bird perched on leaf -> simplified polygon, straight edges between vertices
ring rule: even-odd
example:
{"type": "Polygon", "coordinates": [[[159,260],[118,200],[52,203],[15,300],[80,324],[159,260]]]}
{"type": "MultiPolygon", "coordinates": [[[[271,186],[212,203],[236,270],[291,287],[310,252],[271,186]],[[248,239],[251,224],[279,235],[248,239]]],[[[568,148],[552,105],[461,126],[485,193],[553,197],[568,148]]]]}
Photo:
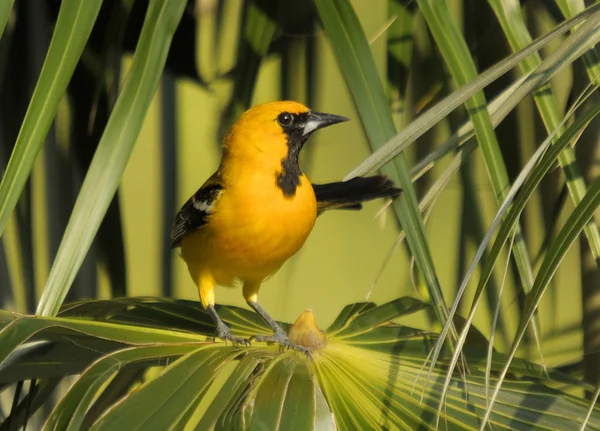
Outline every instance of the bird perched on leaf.
{"type": "Polygon", "coordinates": [[[289,101],[280,101],[259,105],[246,111],[232,128],[224,140],[222,158],[218,169],[183,206],[176,216],[171,234],[172,248],[180,247],[182,256],[194,281],[198,285],[201,303],[216,324],[216,335],[235,344],[249,344],[248,340],[234,336],[215,310],[215,285],[233,286],[236,281],[241,282],[244,297],[250,307],[258,313],[273,330],[273,335],[252,337],[257,341],[275,342],[282,346],[306,352],[306,347],[291,344],[284,330],[257,302],[260,285],[301,248],[313,228],[317,216],[329,209],[360,209],[363,201],[384,197],[395,197],[402,191],[384,176],[358,177],[348,181],[321,185],[311,184],[299,167],[299,154],[310,135],[316,130],[346,121],[344,117],[312,111],[301,104],[289,101]]]}

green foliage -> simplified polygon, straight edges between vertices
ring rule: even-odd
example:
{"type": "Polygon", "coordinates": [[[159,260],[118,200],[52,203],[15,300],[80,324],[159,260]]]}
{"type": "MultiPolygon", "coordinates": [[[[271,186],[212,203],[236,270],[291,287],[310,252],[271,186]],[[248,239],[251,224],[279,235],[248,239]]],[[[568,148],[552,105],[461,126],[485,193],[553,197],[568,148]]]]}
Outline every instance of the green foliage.
{"type": "MultiPolygon", "coordinates": [[[[328,31],[336,55],[345,74],[346,80],[355,100],[364,127],[374,151],[394,135],[395,129],[385,94],[371,55],[368,44],[358,20],[348,0],[320,0],[316,2],[325,27],[328,31]]],[[[440,323],[445,324],[448,317],[448,312],[435,270],[425,233],[424,226],[418,206],[416,194],[410,177],[405,157],[401,152],[394,160],[393,165],[382,167],[382,171],[401,185],[403,192],[400,198],[396,199],[394,205],[411,249],[412,255],[421,274],[425,280],[430,297],[435,305],[434,311],[440,323]]]]}
{"type": "MultiPolygon", "coordinates": [[[[10,345],[2,352],[12,352],[0,369],[0,384],[11,384],[26,375],[41,382],[66,378],[75,371],[80,375],[53,410],[44,426],[44,430],[115,429],[256,429],[337,429],[373,428],[410,429],[430,427],[442,389],[443,370],[442,361],[429,382],[422,372],[422,364],[436,338],[436,334],[393,323],[397,319],[428,309],[431,305],[407,297],[376,307],[372,302],[347,305],[327,331],[327,343],[310,358],[292,351],[281,353],[276,346],[257,345],[250,348],[238,348],[205,340],[215,332],[210,318],[197,302],[142,298],[101,301],[85,301],[72,304],[57,318],[36,318],[3,312],[0,316],[0,346],[10,345]]],[[[499,402],[490,419],[496,429],[523,429],[533,426],[560,430],[582,421],[587,404],[574,397],[530,381],[535,377],[539,382],[544,370],[526,361],[517,361],[509,367],[513,377],[504,383],[499,393],[499,402]],[[520,406],[528,409],[519,413],[520,406]]],[[[487,405],[482,367],[486,364],[478,335],[464,352],[472,371],[464,380],[457,375],[449,387],[442,421],[449,429],[475,429],[487,405]]],[[[237,334],[268,333],[268,329],[253,312],[233,307],[220,307],[219,312],[237,334]]],[[[600,429],[600,410],[594,410],[589,423],[590,429],[600,429]]],[[[566,376],[553,372],[546,382],[573,382],[566,376]]],[[[506,360],[496,352],[491,363],[494,371],[506,360]]],[[[37,391],[31,401],[38,407],[46,394],[37,391]]]]}
{"type": "Polygon", "coordinates": [[[117,189],[152,99],[157,89],[173,34],[182,15],[186,2],[182,0],[150,2],[131,69],[102,136],[84,182],[51,272],[43,295],[38,305],[37,313],[41,315],[55,315],[59,310],[93,240],[100,224],[117,189]]]}
{"type": "Polygon", "coordinates": [[[81,56],[102,2],[98,0],[84,2],[73,0],[64,2],[57,20],[55,33],[43,68],[13,151],[0,185],[0,235],[3,232],[9,217],[14,209],[25,184],[31,172],[32,166],[56,113],[60,101],[64,94],[75,67],[81,56]]]}
{"type": "MultiPolygon", "coordinates": [[[[578,292],[591,304],[598,299],[588,273],[598,273],[600,238],[594,216],[600,203],[600,183],[592,166],[598,146],[598,55],[594,47],[600,40],[600,4],[583,9],[583,1],[521,2],[514,0],[467,2],[379,0],[367,15],[365,4],[348,0],[215,2],[155,0],[148,2],[82,0],[45,3],[45,28],[53,29],[49,47],[38,59],[43,66],[28,95],[26,85],[13,85],[19,48],[38,46],[22,35],[28,13],[21,0],[0,3],[0,60],[0,95],[0,236],[0,303],[4,309],[23,295],[38,315],[0,311],[0,429],[13,430],[28,422],[54,430],[127,429],[600,429],[598,339],[586,336],[576,353],[561,345],[560,358],[570,362],[562,371],[547,365],[547,341],[555,330],[554,315],[565,308],[558,298],[578,292]],[[346,87],[343,97],[353,101],[373,155],[363,157],[346,179],[380,169],[406,191],[392,205],[401,226],[394,248],[404,240],[415,265],[412,279],[419,299],[390,291],[382,306],[366,301],[346,306],[323,335],[306,311],[294,325],[282,324],[293,333],[328,341],[308,357],[259,343],[243,349],[213,340],[214,324],[197,302],[153,297],[70,301],[65,298],[105,297],[124,290],[124,248],[143,249],[147,244],[124,241],[123,211],[116,195],[166,69],[168,73],[162,94],[163,128],[175,131],[179,114],[173,77],[203,89],[225,106],[214,134],[221,135],[261,90],[279,98],[302,95],[320,105],[337,99],[315,85],[317,74],[328,77],[325,65],[335,62],[346,87]],[[73,202],[65,200],[60,180],[46,173],[44,195],[26,182],[36,182],[36,162],[59,177],[66,168],[86,178],[72,185],[73,202]],[[576,260],[566,284],[557,275],[578,239],[582,256],[591,256],[591,266],[576,260]],[[457,231],[456,243],[436,242],[434,227],[425,224],[441,210],[445,231],[457,231]],[[452,212],[438,202],[460,190],[462,200],[459,228],[446,220],[452,212]],[[38,281],[44,292],[37,296],[33,282],[43,248],[53,268],[38,281]],[[267,65],[281,62],[281,83],[261,87],[267,65]],[[40,241],[38,218],[49,218],[46,227],[57,244],[40,241]],[[558,303],[552,314],[537,311],[546,297],[558,303]],[[96,290],[96,278],[108,277],[113,292],[96,290]],[[6,114],[19,103],[24,97],[23,118],[6,114]],[[87,290],[73,287],[78,275],[87,275],[87,290]],[[120,64],[128,52],[134,54],[129,68],[120,64]],[[490,187],[487,201],[475,191],[490,187]],[[381,27],[371,36],[370,19],[381,27]],[[561,187],[572,206],[562,205],[561,187]],[[577,286],[571,274],[581,274],[583,281],[577,286]],[[382,4],[388,15],[375,16],[382,4]],[[64,217],[54,218],[57,206],[64,217]]],[[[256,314],[233,306],[219,306],[219,313],[238,335],[247,337],[269,331],[256,314]]],[[[161,150],[162,175],[145,166],[170,195],[177,193],[174,143],[166,138],[161,150]]],[[[584,334],[597,327],[600,311],[581,303],[584,334]]],[[[136,212],[139,219],[161,206],[146,202],[136,212]]],[[[398,272],[393,250],[382,266],[398,272]]],[[[161,270],[170,284],[171,266],[163,260],[161,270]]],[[[200,149],[207,157],[213,152],[212,141],[200,149]]],[[[173,207],[161,211],[168,223],[173,207]]]]}

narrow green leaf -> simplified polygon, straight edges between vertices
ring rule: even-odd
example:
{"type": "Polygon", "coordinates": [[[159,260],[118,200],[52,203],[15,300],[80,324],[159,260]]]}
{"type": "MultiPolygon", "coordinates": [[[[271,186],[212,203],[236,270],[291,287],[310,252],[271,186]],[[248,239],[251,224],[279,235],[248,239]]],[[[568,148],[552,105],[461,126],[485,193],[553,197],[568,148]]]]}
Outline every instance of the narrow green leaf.
{"type": "Polygon", "coordinates": [[[195,428],[200,430],[209,429],[229,429],[220,427],[222,423],[224,416],[232,410],[234,401],[240,397],[240,391],[245,390],[250,383],[252,375],[260,365],[261,361],[259,356],[254,352],[243,357],[238,364],[225,383],[219,390],[215,398],[202,416],[200,421],[195,428]]]}
{"type": "Polygon", "coordinates": [[[580,428],[580,431],[585,431],[592,415],[594,413],[595,407],[600,396],[600,382],[596,387],[595,391],[592,397],[591,396],[590,405],[587,414],[580,428]]]}
{"type": "MultiPolygon", "coordinates": [[[[67,305],[61,309],[60,316],[79,316],[84,315],[100,320],[110,320],[111,322],[128,323],[162,329],[165,325],[170,328],[210,336],[214,336],[215,326],[213,321],[198,301],[182,300],[176,300],[168,298],[149,298],[130,297],[107,300],[91,300],[77,301],[67,305]]],[[[237,333],[250,336],[262,332],[269,333],[269,329],[261,318],[253,311],[238,307],[216,305],[217,310],[222,319],[237,333]]],[[[283,323],[283,327],[287,327],[288,323],[283,323]]]]}
{"type": "Polygon", "coordinates": [[[109,410],[92,426],[89,430],[114,429],[140,430],[153,429],[184,429],[185,419],[199,402],[210,386],[215,377],[226,364],[240,354],[239,351],[223,346],[210,346],[210,347],[198,349],[174,362],[163,370],[160,375],[150,381],[109,410]],[[133,408],[136,412],[135,416],[131,414],[133,408]]]}
{"type": "Polygon", "coordinates": [[[327,400],[320,386],[315,385],[315,414],[314,429],[317,430],[330,431],[334,431],[339,429],[336,425],[335,417],[332,413],[331,409],[327,400]]]}
{"type": "MultiPolygon", "coordinates": [[[[442,395],[449,352],[445,351],[429,382],[421,365],[437,335],[390,323],[380,323],[390,316],[390,306],[385,304],[379,308],[380,317],[372,309],[364,313],[373,326],[352,338],[337,339],[333,336],[327,345],[314,353],[311,361],[296,352],[279,354],[257,347],[236,349],[230,346],[185,342],[191,334],[178,330],[172,340],[163,338],[167,330],[70,318],[20,317],[22,321],[53,322],[52,326],[39,332],[34,338],[42,340],[57,340],[55,354],[59,360],[72,353],[69,343],[92,349],[95,343],[129,339],[134,342],[144,334],[146,345],[123,348],[122,344],[115,344],[112,351],[103,350],[100,360],[90,355],[90,363],[53,412],[46,429],[261,429],[261,424],[270,429],[433,429],[437,404],[442,395]],[[108,393],[125,371],[145,370],[156,365],[163,369],[146,373],[144,383],[130,391],[108,393]],[[104,330],[83,332],[75,337],[65,329],[91,323],[100,326],[104,330]],[[216,380],[224,383],[215,387],[216,380]]],[[[538,377],[543,375],[541,367],[517,358],[510,366],[511,377],[503,384],[489,420],[494,429],[535,429],[564,430],[583,423],[588,412],[587,402],[539,383],[569,383],[560,373],[552,373],[549,379],[538,377]],[[522,377],[536,378],[537,384],[522,377]]],[[[486,353],[478,341],[468,345],[464,352],[472,372],[463,378],[454,375],[447,390],[441,429],[477,429],[488,404],[485,379],[486,353]]],[[[588,429],[600,429],[600,409],[594,408],[589,415],[588,429]]],[[[490,368],[496,373],[507,363],[503,355],[495,354],[490,368]]],[[[0,325],[7,329],[16,320],[6,313],[0,313],[0,325]]],[[[156,317],[165,321],[164,329],[178,318],[162,312],[156,317]]],[[[184,326],[189,318],[183,313],[177,326],[184,326]]],[[[138,299],[142,305],[149,306],[149,298],[138,299]]],[[[186,307],[189,301],[175,301],[186,307]]],[[[491,384],[499,382],[493,373],[491,384]]],[[[135,304],[134,298],[128,298],[129,304],[135,304]]]]}
{"type": "MultiPolygon", "coordinates": [[[[525,19],[516,0],[490,0],[490,4],[497,16],[512,49],[516,51],[531,43],[531,37],[526,26],[525,19]]],[[[586,193],[586,185],[584,180],[573,149],[569,147],[565,147],[558,160],[565,175],[570,195],[576,206],[586,193]]],[[[560,136],[561,113],[556,99],[550,86],[546,85],[533,93],[534,98],[546,129],[550,133],[557,131],[556,137],[560,136]]],[[[584,229],[595,261],[600,263],[600,232],[595,224],[591,223],[584,229]]],[[[523,61],[520,65],[523,73],[529,73],[542,63],[540,55],[536,53],[523,61]]],[[[590,70],[589,74],[593,74],[595,70],[590,70]]],[[[589,52],[584,55],[594,55],[589,52]]]]}
{"type": "Polygon", "coordinates": [[[375,303],[369,302],[363,302],[359,303],[356,303],[345,306],[327,330],[326,333],[333,333],[339,330],[347,324],[350,320],[355,318],[357,314],[358,315],[362,313],[372,309],[376,307],[375,303]]]}
{"type": "Polygon", "coordinates": [[[561,230],[553,242],[546,255],[538,273],[534,287],[531,293],[527,298],[521,319],[517,331],[518,335],[522,333],[530,320],[532,315],[537,307],[546,289],[567,252],[573,244],[580,234],[583,228],[591,218],[600,204],[600,180],[596,180],[592,184],[590,188],[579,205],[577,205],[561,230]]]}
{"type": "Polygon", "coordinates": [[[10,324],[4,327],[0,332],[0,372],[5,365],[6,367],[5,361],[16,349],[20,345],[28,340],[35,334],[46,327],[46,323],[42,321],[20,319],[16,319],[10,324]]]}
{"type": "MultiPolygon", "coordinates": [[[[205,337],[197,334],[170,330],[165,327],[158,329],[141,326],[125,325],[72,318],[43,318],[32,316],[24,316],[17,319],[12,323],[3,327],[0,333],[0,364],[5,365],[4,360],[11,354],[18,354],[16,348],[27,341],[37,341],[41,339],[52,340],[56,338],[62,340],[77,339],[76,335],[83,334],[94,337],[98,337],[118,343],[133,345],[140,345],[161,342],[165,343],[170,342],[175,343],[190,342],[203,343],[205,337]]],[[[85,345],[85,339],[76,342],[85,345]]],[[[0,317],[7,313],[0,310],[0,317]]]]}
{"type": "MultiPolygon", "coordinates": [[[[419,6],[455,83],[459,86],[463,86],[476,79],[478,74],[467,44],[452,17],[446,2],[442,2],[430,0],[418,0],[419,6]]],[[[492,188],[498,204],[501,204],[510,186],[507,170],[494,129],[487,109],[481,109],[488,106],[482,90],[471,97],[465,104],[477,138],[478,146],[482,154],[492,188]]],[[[517,239],[512,250],[524,292],[528,294],[533,283],[533,272],[528,252],[520,226],[516,225],[516,233],[517,239]]],[[[541,349],[538,318],[534,318],[533,328],[534,336],[541,354],[541,349]]]]}
{"type": "MultiPolygon", "coordinates": [[[[588,370],[585,374],[598,374],[593,371],[596,367],[598,359],[597,348],[599,344],[593,334],[588,337],[584,335],[583,347],[584,351],[584,367],[588,370]]],[[[600,60],[596,49],[591,49],[583,54],[583,58],[587,74],[591,82],[597,85],[600,79],[600,60]]],[[[595,257],[596,262],[600,262],[599,252],[598,227],[592,219],[585,229],[586,236],[590,245],[591,254],[595,257]]],[[[585,6],[583,0],[557,0],[557,4],[566,18],[570,18],[583,10],[585,6]]],[[[594,323],[592,323],[596,317],[594,311],[583,307],[582,325],[585,327],[589,325],[593,327],[594,323]]],[[[584,150],[582,156],[586,158],[593,157],[596,149],[595,145],[584,146],[584,150]]],[[[584,286],[582,302],[594,302],[589,300],[593,296],[584,286]]],[[[595,394],[592,398],[590,411],[597,401],[598,396],[600,389],[600,383],[599,381],[595,394]]],[[[582,264],[583,271],[586,271],[585,264],[582,264]]],[[[580,182],[578,182],[576,187],[579,187],[580,182]]],[[[585,260],[585,256],[582,256],[582,260],[585,260]]],[[[585,423],[581,429],[585,429],[585,423]]]]}
{"type": "MultiPolygon", "coordinates": [[[[517,222],[526,204],[537,189],[539,184],[556,161],[560,153],[581,131],[593,118],[600,114],[600,104],[594,109],[577,118],[575,122],[569,126],[557,141],[551,146],[551,137],[548,137],[515,181],[478,249],[476,255],[471,264],[467,275],[461,285],[461,291],[468,282],[473,268],[491,240],[497,226],[504,216],[504,220],[499,230],[481,274],[467,319],[458,342],[459,349],[465,343],[468,332],[484,290],[500,254],[504,246],[511,236],[512,230],[517,222]],[[538,160],[534,158],[542,155],[538,160]]],[[[458,355],[453,355],[446,379],[447,386],[450,382],[454,368],[458,359],[458,355]]],[[[443,330],[435,348],[434,352],[441,350],[443,342],[443,330]]]]}
{"type": "Polygon", "coordinates": [[[154,0],[150,2],[130,72],[109,120],[87,174],[49,276],[48,281],[37,309],[37,315],[56,315],[77,273],[120,182],[124,170],[159,82],[173,35],[187,3],[185,0],[154,0]]]}
{"type": "MultiPolygon", "coordinates": [[[[85,420],[82,426],[83,429],[87,429],[101,414],[133,390],[145,380],[153,371],[144,366],[153,363],[149,362],[143,364],[133,363],[123,367],[117,372],[109,383],[104,388],[85,416],[85,420]]],[[[161,359],[156,360],[155,365],[162,366],[172,359],[176,359],[176,357],[171,358],[167,356],[167,360],[161,359]]]]}
{"type": "MultiPolygon", "coordinates": [[[[586,69],[586,71],[591,82],[598,84],[600,77],[600,59],[596,50],[590,49],[584,53],[583,57],[586,69]]],[[[565,18],[569,19],[580,14],[585,8],[585,4],[583,0],[557,0],[556,3],[565,17],[565,18]]]]}
{"type": "Polygon", "coordinates": [[[575,17],[560,24],[547,34],[539,38],[522,50],[507,57],[491,68],[480,74],[477,78],[446,97],[421,115],[395,136],[383,145],[348,174],[345,179],[349,179],[356,176],[364,175],[378,169],[391,160],[404,148],[405,142],[414,142],[444,118],[476,93],[515,67],[524,59],[541,49],[551,41],[562,35],[570,29],[592,17],[600,13],[600,4],[591,7],[575,17]]]}
{"type": "MultiPolygon", "coordinates": [[[[415,182],[420,178],[434,166],[436,162],[446,155],[453,153],[457,149],[469,153],[475,148],[461,146],[474,136],[474,128],[471,120],[467,120],[443,143],[428,154],[411,169],[411,176],[415,182]]],[[[511,100],[511,96],[521,85],[529,75],[527,75],[516,81],[504,90],[489,103],[487,107],[494,128],[498,126],[508,115],[514,109],[515,103],[506,103],[511,100]]],[[[397,149],[402,150],[411,144],[406,140],[405,143],[400,145],[397,149]]],[[[472,141],[466,145],[476,146],[476,142],[472,141]]]]}
{"type": "Polygon", "coordinates": [[[479,429],[484,430],[489,418],[513,358],[529,323],[543,295],[567,252],[579,236],[600,205],[600,179],[594,181],[580,203],[575,208],[563,227],[551,245],[538,272],[531,294],[527,297],[523,313],[505,365],[499,376],[498,382],[490,399],[488,408],[479,429]]]}
{"type": "Polygon", "coordinates": [[[329,334],[334,335],[339,338],[348,335],[352,335],[367,330],[372,330],[374,327],[384,323],[388,323],[392,320],[401,316],[408,315],[428,308],[431,306],[417,299],[408,297],[403,297],[387,303],[362,313],[338,331],[329,334]]]}
{"type": "MultiPolygon", "coordinates": [[[[585,21],[569,38],[567,43],[563,44],[547,58],[541,64],[515,91],[506,102],[507,104],[516,103],[536,88],[547,81],[562,67],[574,61],[584,48],[597,41],[600,34],[599,29],[593,21],[585,21]]],[[[455,314],[463,294],[476,266],[481,258],[493,232],[510,205],[518,189],[517,181],[523,182],[524,178],[519,177],[512,186],[485,237],[478,249],[460,286],[450,312],[451,317],[455,314]]],[[[445,339],[449,327],[443,327],[440,338],[432,355],[431,364],[434,365],[441,346],[441,342],[445,339]]],[[[550,143],[553,136],[552,134],[540,148],[546,148],[550,143]]],[[[531,172],[533,160],[530,160],[525,170],[531,172]]],[[[579,129],[584,127],[586,123],[577,121],[579,129]]],[[[599,17],[600,13],[596,12],[595,18],[599,17]]],[[[564,146],[569,142],[563,141],[564,146]]],[[[508,232],[504,238],[508,238],[508,232]]],[[[476,293],[475,298],[479,299],[476,293]]],[[[584,115],[584,119],[589,117],[584,115]]],[[[523,170],[521,175],[525,175],[523,170]]],[[[515,226],[510,225],[511,229],[515,226]]]]}
{"type": "Polygon", "coordinates": [[[322,430],[335,430],[333,416],[326,403],[319,403],[319,390],[316,382],[308,367],[308,363],[303,358],[296,361],[301,364],[296,369],[289,382],[285,395],[285,400],[282,407],[281,418],[279,425],[279,429],[283,431],[291,429],[322,430]],[[320,408],[321,412],[316,410],[320,408]]]}
{"type": "Polygon", "coordinates": [[[14,0],[5,0],[2,2],[0,2],[0,39],[4,32],[7,23],[11,13],[12,7],[14,3],[14,0]]]}
{"type": "Polygon", "coordinates": [[[293,430],[313,430],[315,399],[314,383],[309,374],[306,358],[295,355],[282,355],[275,359],[262,377],[260,384],[253,395],[247,402],[251,407],[251,417],[249,423],[249,429],[288,430],[293,423],[293,430]]]}
{"type": "MultiPolygon", "coordinates": [[[[32,169],[33,164],[46,136],[71,77],[94,25],[102,0],[65,0],[62,2],[47,56],[18,136],[17,140],[0,186],[0,237],[4,231],[9,218],[15,207],[32,169]]],[[[11,1],[3,1],[0,10],[0,18],[4,17],[3,12],[9,17],[11,1]]]]}
{"type": "Polygon", "coordinates": [[[0,366],[0,383],[13,383],[23,380],[38,379],[54,379],[81,373],[91,363],[103,355],[109,353],[119,346],[117,343],[99,340],[95,342],[88,341],[77,345],[68,339],[63,341],[47,342],[40,341],[28,344],[26,348],[22,345],[16,351],[14,350],[7,360],[0,366]]]}
{"type": "MultiPolygon", "coordinates": [[[[319,14],[332,43],[332,47],[361,117],[361,121],[373,148],[377,149],[396,133],[387,101],[368,43],[356,14],[347,0],[317,0],[316,3],[319,14]]],[[[400,184],[404,191],[400,197],[394,201],[394,206],[406,235],[407,241],[419,270],[426,284],[437,317],[442,326],[448,319],[448,311],[435,270],[419,209],[415,191],[413,187],[404,155],[400,154],[394,161],[394,166],[387,166],[382,169],[385,174],[400,184]]],[[[457,335],[453,329],[452,334],[457,335]]]]}
{"type": "Polygon", "coordinates": [[[159,360],[174,358],[188,354],[198,349],[198,346],[189,345],[174,346],[144,347],[137,347],[124,350],[106,356],[94,364],[87,370],[82,375],[69,390],[52,412],[45,424],[44,430],[76,431],[80,430],[88,411],[107,382],[123,367],[131,363],[141,363],[145,362],[153,365],[159,360]]]}

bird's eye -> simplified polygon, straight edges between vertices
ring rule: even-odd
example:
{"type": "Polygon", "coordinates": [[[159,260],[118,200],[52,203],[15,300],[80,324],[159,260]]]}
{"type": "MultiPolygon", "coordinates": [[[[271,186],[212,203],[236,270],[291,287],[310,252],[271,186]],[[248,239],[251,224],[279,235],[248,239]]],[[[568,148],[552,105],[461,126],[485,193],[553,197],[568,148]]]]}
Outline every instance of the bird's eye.
{"type": "Polygon", "coordinates": [[[293,115],[287,112],[282,112],[282,113],[278,115],[277,120],[280,125],[285,128],[291,126],[293,122],[294,118],[293,115]]]}

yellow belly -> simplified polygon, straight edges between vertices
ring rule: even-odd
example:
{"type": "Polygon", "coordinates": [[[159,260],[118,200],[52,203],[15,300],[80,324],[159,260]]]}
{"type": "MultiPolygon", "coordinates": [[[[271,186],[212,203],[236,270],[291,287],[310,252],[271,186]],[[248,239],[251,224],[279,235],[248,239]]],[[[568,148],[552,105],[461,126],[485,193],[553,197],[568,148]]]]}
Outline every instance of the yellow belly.
{"type": "Polygon", "coordinates": [[[300,185],[292,198],[285,198],[280,189],[272,187],[255,188],[250,184],[230,190],[226,189],[223,193],[230,193],[220,198],[207,224],[185,237],[181,245],[182,257],[187,262],[192,278],[198,282],[199,278],[209,276],[219,284],[227,286],[232,285],[235,279],[250,282],[259,282],[278,270],[282,264],[300,249],[313,228],[316,218],[316,199],[312,187],[306,178],[302,176],[300,185]]]}

